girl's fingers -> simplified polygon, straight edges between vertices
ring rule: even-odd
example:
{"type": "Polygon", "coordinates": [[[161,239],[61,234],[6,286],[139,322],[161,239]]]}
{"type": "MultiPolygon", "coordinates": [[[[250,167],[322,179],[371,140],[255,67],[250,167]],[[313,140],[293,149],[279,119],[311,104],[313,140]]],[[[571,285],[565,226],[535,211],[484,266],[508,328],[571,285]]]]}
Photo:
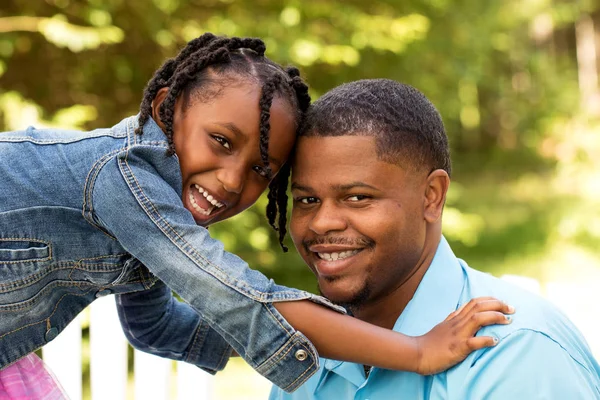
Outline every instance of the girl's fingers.
{"type": "Polygon", "coordinates": [[[463,308],[458,310],[461,310],[460,314],[467,315],[470,313],[473,313],[489,311],[497,311],[506,314],[513,314],[515,311],[514,307],[494,298],[480,298],[472,300],[463,308]]]}
{"type": "Polygon", "coordinates": [[[472,314],[470,318],[466,321],[466,325],[471,331],[473,335],[482,327],[485,326],[497,324],[508,324],[512,322],[512,317],[496,311],[485,311],[472,314]]]}
{"type": "Polygon", "coordinates": [[[488,300],[496,300],[495,298],[491,297],[482,297],[478,298],[472,299],[468,302],[463,304],[455,311],[449,314],[447,318],[444,320],[448,321],[461,314],[470,312],[473,307],[479,302],[485,301],[488,300]]]}
{"type": "Polygon", "coordinates": [[[470,301],[462,305],[456,312],[459,314],[465,314],[470,312],[475,308],[479,307],[478,305],[481,303],[485,303],[485,302],[494,300],[496,301],[498,300],[492,297],[479,297],[477,298],[471,299],[470,301]]]}
{"type": "Polygon", "coordinates": [[[482,336],[478,337],[474,337],[467,340],[467,344],[468,348],[472,351],[487,347],[493,347],[498,343],[498,339],[494,337],[486,336],[482,336]]]}

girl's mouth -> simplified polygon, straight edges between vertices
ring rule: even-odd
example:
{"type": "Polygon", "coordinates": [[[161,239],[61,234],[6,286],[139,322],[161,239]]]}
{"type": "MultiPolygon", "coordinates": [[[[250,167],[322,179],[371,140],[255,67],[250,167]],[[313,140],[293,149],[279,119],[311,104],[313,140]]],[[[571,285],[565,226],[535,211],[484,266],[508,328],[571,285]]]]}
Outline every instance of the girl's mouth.
{"type": "Polygon", "coordinates": [[[189,201],[193,209],[198,213],[204,216],[208,216],[217,210],[223,207],[225,205],[213,197],[208,191],[197,184],[195,184],[190,187],[188,194],[189,201]]]}

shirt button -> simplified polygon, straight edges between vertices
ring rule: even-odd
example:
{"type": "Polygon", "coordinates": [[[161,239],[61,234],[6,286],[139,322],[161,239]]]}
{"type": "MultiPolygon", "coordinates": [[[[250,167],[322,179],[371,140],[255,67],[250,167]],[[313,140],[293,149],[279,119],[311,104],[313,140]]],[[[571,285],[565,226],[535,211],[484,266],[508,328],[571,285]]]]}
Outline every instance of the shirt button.
{"type": "Polygon", "coordinates": [[[97,292],[95,296],[98,298],[103,297],[107,295],[112,294],[112,291],[109,289],[105,289],[97,292]]]}
{"type": "Polygon", "coordinates": [[[307,352],[304,350],[298,350],[295,354],[296,359],[300,361],[305,361],[308,356],[307,352]]]}
{"type": "Polygon", "coordinates": [[[51,327],[53,328],[48,329],[46,333],[45,334],[45,339],[49,342],[53,340],[58,334],[59,333],[57,328],[55,327],[51,327]]]}

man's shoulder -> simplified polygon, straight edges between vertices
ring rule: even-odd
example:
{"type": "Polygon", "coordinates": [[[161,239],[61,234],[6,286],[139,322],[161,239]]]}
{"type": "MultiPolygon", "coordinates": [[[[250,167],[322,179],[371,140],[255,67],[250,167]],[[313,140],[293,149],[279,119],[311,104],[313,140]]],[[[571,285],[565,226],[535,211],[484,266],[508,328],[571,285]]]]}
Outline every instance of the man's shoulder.
{"type": "Polygon", "coordinates": [[[512,322],[507,325],[494,325],[482,328],[477,335],[482,336],[493,336],[499,338],[499,343],[495,348],[485,349],[474,353],[474,362],[484,355],[488,357],[511,357],[520,352],[519,359],[523,360],[528,358],[527,348],[533,342],[547,348],[552,352],[563,352],[579,364],[590,366],[595,363],[585,339],[576,326],[556,306],[540,296],[512,283],[485,273],[463,266],[467,277],[465,287],[461,298],[463,302],[475,297],[486,296],[493,296],[515,307],[516,311],[512,317],[512,322]]]}
{"type": "Polygon", "coordinates": [[[466,276],[464,289],[460,297],[460,303],[466,303],[472,298],[488,296],[497,298],[514,307],[516,311],[512,317],[513,321],[508,325],[500,325],[483,328],[484,330],[495,329],[500,335],[507,335],[517,330],[523,329],[541,332],[551,336],[564,325],[578,332],[577,328],[570,321],[556,306],[539,295],[508,281],[463,265],[463,269],[466,276]]]}

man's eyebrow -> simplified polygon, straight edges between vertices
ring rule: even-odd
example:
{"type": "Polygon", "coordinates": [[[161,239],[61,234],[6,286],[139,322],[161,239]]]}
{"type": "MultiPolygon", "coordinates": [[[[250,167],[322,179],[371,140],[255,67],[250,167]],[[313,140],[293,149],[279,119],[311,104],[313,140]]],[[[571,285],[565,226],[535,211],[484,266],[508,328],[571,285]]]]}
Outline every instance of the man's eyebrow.
{"type": "MultiPolygon", "coordinates": [[[[375,187],[367,184],[363,182],[352,182],[347,184],[333,185],[332,188],[337,191],[346,191],[351,189],[360,188],[366,188],[374,190],[379,190],[375,187]]],[[[309,186],[304,186],[294,182],[292,182],[291,187],[292,190],[298,190],[310,192],[314,190],[309,186]]]]}
{"type": "Polygon", "coordinates": [[[291,190],[298,190],[306,192],[310,192],[314,190],[312,188],[308,186],[304,186],[299,184],[295,182],[292,182],[291,185],[291,190]]]}
{"type": "Polygon", "coordinates": [[[334,190],[341,191],[346,191],[351,189],[360,188],[366,188],[375,190],[379,190],[375,187],[370,185],[363,182],[357,181],[346,184],[336,185],[333,186],[334,190]]]}

